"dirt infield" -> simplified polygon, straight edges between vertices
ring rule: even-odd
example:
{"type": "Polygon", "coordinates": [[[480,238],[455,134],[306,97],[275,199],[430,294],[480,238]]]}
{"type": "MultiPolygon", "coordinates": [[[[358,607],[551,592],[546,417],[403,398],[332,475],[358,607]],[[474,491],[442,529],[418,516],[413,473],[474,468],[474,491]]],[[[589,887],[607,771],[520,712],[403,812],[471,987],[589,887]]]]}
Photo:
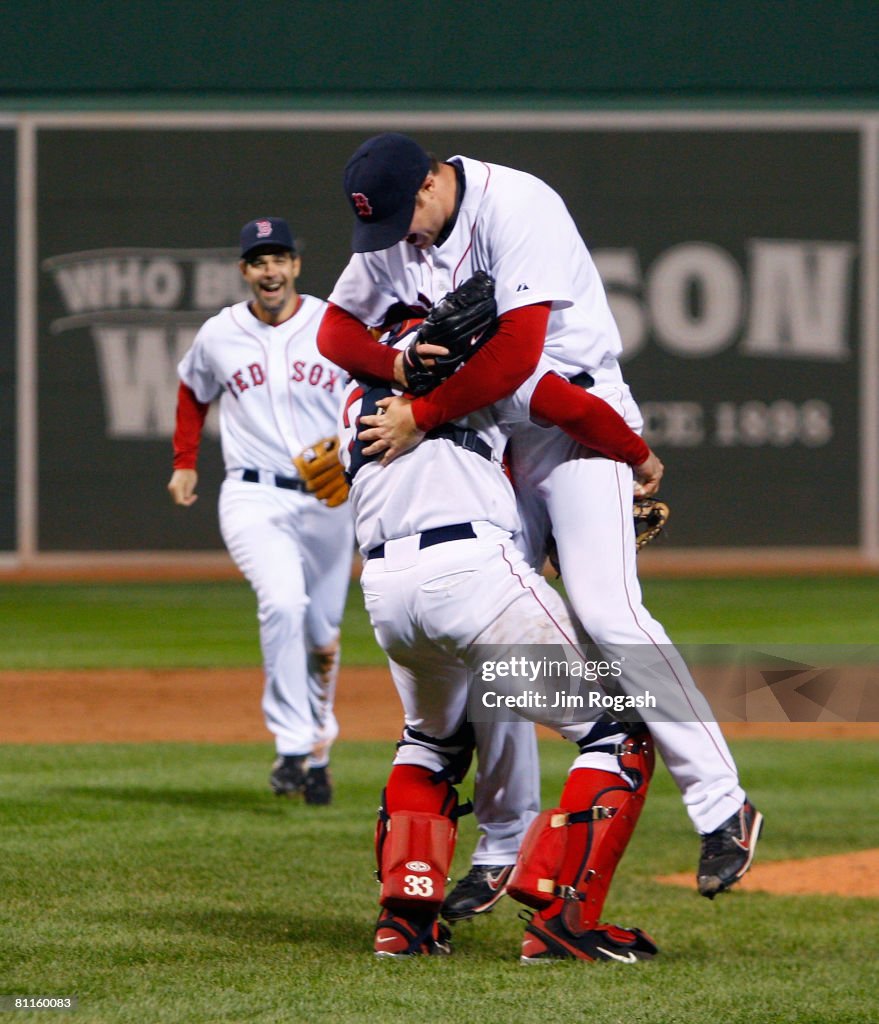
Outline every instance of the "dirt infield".
{"type": "MultiPolygon", "coordinates": [[[[761,891],[781,895],[811,895],[816,894],[879,899],[879,850],[874,849],[838,855],[765,863],[757,862],[738,885],[741,891],[761,891]]],[[[658,877],[657,882],[693,889],[693,876],[690,872],[658,877]]]]}
{"type": "MultiPolygon", "coordinates": [[[[117,743],[179,741],[224,743],[271,742],[259,709],[263,675],[258,668],[231,670],[131,670],[0,672],[0,743],[117,743]]],[[[847,855],[754,865],[742,888],[786,894],[821,893],[879,899],[879,849],[847,855]]],[[[386,669],[347,667],[341,674],[336,708],[343,739],[395,741],[401,726],[400,709],[386,669]]],[[[723,725],[728,738],[805,739],[879,739],[879,723],[820,723],[786,724],[735,723],[723,725]]],[[[691,874],[663,877],[660,881],[692,888],[691,874]]],[[[553,735],[541,729],[541,736],[553,735]]]]}
{"type": "MultiPolygon", "coordinates": [[[[27,559],[0,556],[0,582],[114,582],[239,580],[241,575],[226,552],[143,552],[40,553],[27,559]]],[[[712,548],[688,549],[664,547],[661,541],[639,554],[639,575],[643,578],[691,578],[695,576],[713,578],[774,576],[778,575],[821,576],[826,574],[879,575],[879,559],[869,557],[855,548],[712,548]]],[[[360,559],[355,555],[352,571],[353,578],[359,577],[360,559]]],[[[553,577],[555,572],[547,565],[546,572],[553,577]]]]}
{"type": "MultiPolygon", "coordinates": [[[[219,670],[132,670],[0,672],[0,743],[79,743],[184,741],[226,743],[271,741],[260,710],[263,674],[259,668],[219,670]]],[[[343,738],[354,740],[396,739],[402,725],[399,705],[386,670],[346,668],[340,681],[336,709],[343,738]]]]}
{"type": "MultiPolygon", "coordinates": [[[[225,743],[270,741],[259,709],[263,675],[258,667],[241,669],[127,670],[76,670],[0,671],[0,743],[72,743],[188,741],[225,743]]],[[[401,726],[400,708],[386,669],[344,667],[339,682],[336,709],[343,739],[395,741],[401,726]]],[[[879,738],[879,723],[727,723],[723,728],[728,738],[771,738],[775,740],[861,738],[879,738]]]]}

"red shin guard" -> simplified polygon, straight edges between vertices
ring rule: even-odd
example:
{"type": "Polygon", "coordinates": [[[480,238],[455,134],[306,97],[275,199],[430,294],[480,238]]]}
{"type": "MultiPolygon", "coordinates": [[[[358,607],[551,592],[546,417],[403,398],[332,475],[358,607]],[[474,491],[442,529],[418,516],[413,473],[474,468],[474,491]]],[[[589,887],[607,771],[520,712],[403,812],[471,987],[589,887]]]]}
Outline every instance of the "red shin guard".
{"type": "Polygon", "coordinates": [[[379,880],[382,884],[380,902],[382,906],[403,913],[429,913],[438,911],[445,894],[445,887],[457,837],[457,793],[447,780],[436,781],[429,769],[403,765],[392,768],[376,830],[376,853],[379,880]]]}
{"type": "Polygon", "coordinates": [[[456,842],[457,827],[455,822],[444,816],[420,812],[398,811],[389,816],[386,835],[382,847],[379,870],[382,885],[380,899],[381,905],[389,909],[404,912],[438,910],[444,898],[446,881],[456,842]]]}
{"type": "Polygon", "coordinates": [[[618,774],[590,769],[573,769],[561,796],[561,807],[541,814],[532,825],[523,842],[516,868],[508,886],[508,894],[538,910],[540,918],[548,920],[561,914],[567,929],[574,935],[590,930],[598,923],[613,875],[630,839],[640,814],[653,769],[653,748],[648,736],[626,742],[627,751],[619,757],[621,766],[637,784],[633,790],[626,778],[618,774]]]}

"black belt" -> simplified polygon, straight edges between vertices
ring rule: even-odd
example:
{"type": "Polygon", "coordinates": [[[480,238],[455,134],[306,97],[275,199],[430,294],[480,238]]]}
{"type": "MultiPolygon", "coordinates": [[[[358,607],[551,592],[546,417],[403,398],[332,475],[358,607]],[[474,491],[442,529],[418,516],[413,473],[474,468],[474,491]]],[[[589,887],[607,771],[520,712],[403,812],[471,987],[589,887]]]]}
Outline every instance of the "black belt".
{"type": "Polygon", "coordinates": [[[595,383],[594,378],[586,371],[582,371],[569,379],[570,383],[585,389],[589,389],[593,387],[595,383]]]}
{"type": "MultiPolygon", "coordinates": [[[[465,539],[474,539],[476,534],[471,523],[459,523],[427,530],[420,533],[419,548],[422,549],[449,541],[465,539]]],[[[385,544],[381,543],[367,552],[367,559],[384,557],[385,544]]]]}
{"type": "MultiPolygon", "coordinates": [[[[274,475],[270,475],[274,486],[284,489],[303,491],[307,491],[306,483],[299,478],[290,478],[274,475]]],[[[246,482],[261,482],[259,471],[254,469],[245,469],[242,473],[241,479],[246,482]]]]}

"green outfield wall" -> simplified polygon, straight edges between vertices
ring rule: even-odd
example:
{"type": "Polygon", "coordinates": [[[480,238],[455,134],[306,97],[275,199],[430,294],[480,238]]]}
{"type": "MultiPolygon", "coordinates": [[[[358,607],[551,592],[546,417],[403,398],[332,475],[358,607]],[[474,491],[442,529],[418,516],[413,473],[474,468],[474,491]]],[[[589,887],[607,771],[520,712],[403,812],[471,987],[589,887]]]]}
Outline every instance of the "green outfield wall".
{"type": "Polygon", "coordinates": [[[344,159],[365,136],[393,128],[411,133],[440,155],[462,152],[538,173],[562,193],[597,261],[625,342],[625,371],[645,414],[645,435],[668,463],[664,493],[675,508],[669,548],[837,548],[879,565],[879,60],[879,3],[495,3],[289,2],[261,12],[242,4],[38,3],[22,0],[0,19],[0,226],[7,241],[0,263],[0,562],[25,563],[49,554],[221,551],[214,500],[222,473],[214,420],[209,420],[201,466],[205,499],[184,516],[167,500],[176,364],[202,320],[240,296],[232,247],[241,222],[268,211],[291,219],[306,257],[302,289],[325,297],[348,257],[349,215],[339,184],[344,159]]]}
{"type": "Polygon", "coordinates": [[[411,100],[441,98],[467,102],[503,97],[652,102],[689,100],[860,101],[879,97],[879,6],[873,2],[667,2],[560,0],[552,3],[449,0],[442,4],[373,0],[366,4],[337,0],[275,3],[268,12],[229,0],[161,5],[134,0],[113,4],[92,0],[70,3],[21,0],[4,11],[0,32],[4,56],[0,66],[0,98],[13,102],[28,99],[76,102],[95,97],[177,97],[213,103],[236,95],[260,104],[273,100],[301,103],[357,97],[369,101],[383,95],[404,95],[411,100]]]}

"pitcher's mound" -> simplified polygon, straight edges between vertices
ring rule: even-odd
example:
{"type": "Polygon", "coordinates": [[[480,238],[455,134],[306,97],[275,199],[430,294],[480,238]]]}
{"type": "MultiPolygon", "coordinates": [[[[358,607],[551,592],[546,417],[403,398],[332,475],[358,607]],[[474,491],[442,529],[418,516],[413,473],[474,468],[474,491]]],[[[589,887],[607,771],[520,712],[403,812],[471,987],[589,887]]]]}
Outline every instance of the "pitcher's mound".
{"type": "MultiPolygon", "coordinates": [[[[808,895],[817,894],[879,899],[879,848],[843,854],[767,863],[756,863],[736,888],[745,891],[759,891],[782,895],[808,895]]],[[[695,890],[695,876],[691,873],[680,873],[657,878],[660,883],[682,886],[695,890]]]]}

